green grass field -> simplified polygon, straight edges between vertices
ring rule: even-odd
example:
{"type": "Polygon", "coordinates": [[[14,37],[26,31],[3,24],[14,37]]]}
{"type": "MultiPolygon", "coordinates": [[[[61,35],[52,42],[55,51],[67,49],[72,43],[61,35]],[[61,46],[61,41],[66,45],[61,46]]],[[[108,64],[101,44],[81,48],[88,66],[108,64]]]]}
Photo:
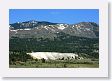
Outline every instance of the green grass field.
{"type": "Polygon", "coordinates": [[[99,68],[99,61],[97,60],[92,61],[91,59],[83,59],[81,60],[68,60],[70,61],[66,60],[47,60],[44,62],[43,62],[40,60],[31,60],[24,62],[16,63],[12,65],[9,65],[10,68],[99,68]]]}

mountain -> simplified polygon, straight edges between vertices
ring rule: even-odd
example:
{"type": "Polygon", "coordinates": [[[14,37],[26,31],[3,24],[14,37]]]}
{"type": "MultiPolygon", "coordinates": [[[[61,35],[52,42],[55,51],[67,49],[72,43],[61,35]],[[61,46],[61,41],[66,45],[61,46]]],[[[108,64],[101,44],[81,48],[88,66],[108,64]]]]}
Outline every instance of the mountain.
{"type": "Polygon", "coordinates": [[[9,43],[9,51],[12,52],[22,52],[26,53],[35,52],[50,52],[67,53],[73,53],[78,55],[84,58],[99,58],[99,27],[96,23],[92,22],[82,22],[75,24],[57,23],[48,22],[44,21],[36,21],[32,20],[30,21],[23,22],[19,22],[12,24],[10,24],[9,31],[9,38],[10,36],[9,43]]]}
{"type": "Polygon", "coordinates": [[[92,22],[82,22],[75,24],[71,24],[59,23],[55,23],[44,21],[38,21],[33,20],[24,22],[19,22],[11,24],[10,23],[9,34],[10,39],[12,37],[27,38],[48,38],[53,39],[58,37],[58,34],[63,33],[65,33],[65,35],[76,36],[80,37],[93,38],[98,38],[99,36],[99,27],[96,23],[92,22]]]}
{"type": "Polygon", "coordinates": [[[39,21],[31,20],[29,21],[23,22],[19,22],[11,24],[9,25],[15,29],[19,29],[32,28],[42,25],[45,25],[43,26],[48,25],[54,25],[58,23],[53,23],[45,21],[39,21]]]}

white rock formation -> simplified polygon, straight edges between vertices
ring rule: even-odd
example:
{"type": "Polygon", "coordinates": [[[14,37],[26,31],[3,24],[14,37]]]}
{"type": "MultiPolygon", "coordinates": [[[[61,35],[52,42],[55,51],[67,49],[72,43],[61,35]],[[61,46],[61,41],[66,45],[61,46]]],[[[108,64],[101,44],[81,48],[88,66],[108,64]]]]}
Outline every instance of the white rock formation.
{"type": "Polygon", "coordinates": [[[70,58],[68,59],[74,59],[78,58],[78,55],[73,53],[65,53],[51,52],[34,52],[30,53],[26,53],[30,55],[35,59],[42,59],[43,58],[47,60],[48,59],[54,60],[58,59],[62,59],[62,58],[66,59],[70,58]]]}

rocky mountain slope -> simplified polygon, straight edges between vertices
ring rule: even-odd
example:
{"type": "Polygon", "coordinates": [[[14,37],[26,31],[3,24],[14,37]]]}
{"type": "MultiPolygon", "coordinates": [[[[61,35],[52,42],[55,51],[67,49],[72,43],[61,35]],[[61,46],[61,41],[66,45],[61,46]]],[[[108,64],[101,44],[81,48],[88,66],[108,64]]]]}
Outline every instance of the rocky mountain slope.
{"type": "Polygon", "coordinates": [[[58,23],[54,23],[43,21],[38,21],[33,20],[24,22],[19,22],[11,24],[10,23],[9,34],[10,39],[12,37],[27,38],[48,38],[52,39],[57,38],[58,34],[63,33],[67,34],[65,35],[76,36],[80,37],[93,38],[98,38],[99,36],[99,27],[96,23],[92,22],[81,22],[76,24],[72,24],[58,23]]]}

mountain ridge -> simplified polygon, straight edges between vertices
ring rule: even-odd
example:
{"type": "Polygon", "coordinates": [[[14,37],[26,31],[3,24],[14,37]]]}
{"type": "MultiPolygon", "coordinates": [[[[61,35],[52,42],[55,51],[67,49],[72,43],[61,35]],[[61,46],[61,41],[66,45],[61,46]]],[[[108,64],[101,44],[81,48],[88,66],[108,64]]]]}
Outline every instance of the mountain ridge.
{"type": "Polygon", "coordinates": [[[38,38],[43,37],[52,38],[57,37],[56,34],[56,33],[63,32],[63,33],[68,34],[72,36],[84,37],[91,38],[98,38],[99,36],[99,25],[93,22],[82,22],[75,24],[58,23],[54,23],[45,21],[40,21],[30,20],[32,21],[19,22],[12,24],[10,24],[9,31],[9,35],[10,39],[12,37],[18,37],[22,38],[23,37],[28,37],[29,35],[30,39],[32,37],[38,38]]]}

